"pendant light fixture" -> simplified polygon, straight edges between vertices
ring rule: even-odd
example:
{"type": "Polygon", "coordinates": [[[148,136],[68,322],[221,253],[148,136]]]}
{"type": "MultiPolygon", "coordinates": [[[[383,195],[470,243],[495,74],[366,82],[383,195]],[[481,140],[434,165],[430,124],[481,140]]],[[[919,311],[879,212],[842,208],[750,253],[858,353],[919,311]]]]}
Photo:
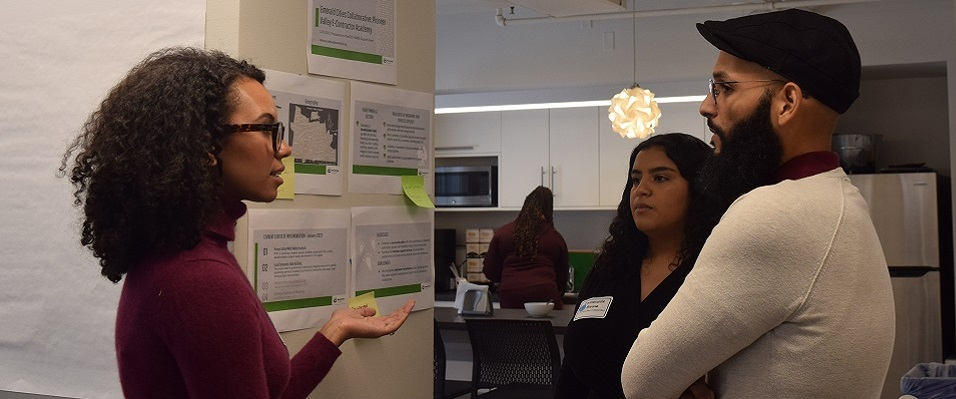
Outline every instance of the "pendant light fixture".
{"type": "Polygon", "coordinates": [[[622,138],[639,138],[643,139],[653,134],[661,114],[653,93],[649,90],[642,88],[637,84],[636,69],[636,0],[632,0],[632,22],[633,70],[634,83],[630,88],[626,88],[612,98],[608,116],[611,122],[613,131],[620,134],[622,138]]]}

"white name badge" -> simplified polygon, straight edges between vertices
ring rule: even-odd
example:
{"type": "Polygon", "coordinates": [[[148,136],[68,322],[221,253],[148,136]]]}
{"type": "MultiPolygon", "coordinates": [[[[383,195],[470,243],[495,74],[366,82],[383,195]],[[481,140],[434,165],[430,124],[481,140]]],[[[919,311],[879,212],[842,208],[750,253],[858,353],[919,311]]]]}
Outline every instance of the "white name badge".
{"type": "Polygon", "coordinates": [[[613,298],[612,296],[604,296],[602,297],[593,297],[588,299],[581,303],[573,319],[575,320],[586,318],[605,318],[607,314],[613,298]]]}

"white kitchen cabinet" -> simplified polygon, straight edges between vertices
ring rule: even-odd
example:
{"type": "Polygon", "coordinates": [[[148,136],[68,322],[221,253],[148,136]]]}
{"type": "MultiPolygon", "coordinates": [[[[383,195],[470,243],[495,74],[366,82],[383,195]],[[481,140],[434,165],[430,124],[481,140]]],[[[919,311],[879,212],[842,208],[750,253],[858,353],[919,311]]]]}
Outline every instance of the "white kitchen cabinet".
{"type": "Polygon", "coordinates": [[[497,155],[501,149],[501,112],[480,112],[475,113],[441,114],[435,115],[434,136],[436,157],[472,156],[497,155]]]}
{"type": "MultiPolygon", "coordinates": [[[[638,139],[625,139],[613,131],[605,109],[602,114],[600,120],[600,206],[605,207],[615,207],[620,203],[630,168],[628,164],[630,153],[642,140],[638,139]]],[[[710,134],[707,129],[705,119],[698,113],[699,103],[667,103],[659,105],[662,115],[655,134],[678,132],[690,134],[708,143],[710,139],[710,134]]]]}
{"type": "Polygon", "coordinates": [[[599,203],[599,147],[598,133],[599,129],[598,114],[599,107],[589,107],[585,108],[550,109],[550,186],[555,195],[555,207],[596,207],[599,203]]]}
{"type": "Polygon", "coordinates": [[[525,196],[539,185],[549,186],[548,176],[550,170],[549,157],[549,110],[538,110],[508,111],[501,112],[501,155],[499,159],[499,207],[522,207],[525,196]]]}
{"type": "Polygon", "coordinates": [[[539,185],[551,188],[555,196],[555,208],[588,208],[597,207],[599,202],[598,155],[598,107],[543,110],[511,111],[502,112],[502,133],[499,188],[499,207],[520,208],[527,194],[539,185]]]}

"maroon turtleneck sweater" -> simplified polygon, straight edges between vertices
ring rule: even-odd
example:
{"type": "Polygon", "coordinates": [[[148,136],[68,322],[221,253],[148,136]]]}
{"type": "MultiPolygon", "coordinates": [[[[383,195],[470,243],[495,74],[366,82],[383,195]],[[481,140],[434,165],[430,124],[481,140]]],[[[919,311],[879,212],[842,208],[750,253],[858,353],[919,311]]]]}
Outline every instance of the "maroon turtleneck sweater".
{"type": "Polygon", "coordinates": [[[224,203],[225,213],[208,226],[202,239],[194,249],[150,256],[130,270],[126,276],[118,309],[115,340],[121,384],[126,398],[305,398],[326,375],[341,351],[319,332],[290,360],[288,351],[246,277],[226,245],[235,238],[235,221],[247,211],[245,205],[238,201],[224,203]]]}

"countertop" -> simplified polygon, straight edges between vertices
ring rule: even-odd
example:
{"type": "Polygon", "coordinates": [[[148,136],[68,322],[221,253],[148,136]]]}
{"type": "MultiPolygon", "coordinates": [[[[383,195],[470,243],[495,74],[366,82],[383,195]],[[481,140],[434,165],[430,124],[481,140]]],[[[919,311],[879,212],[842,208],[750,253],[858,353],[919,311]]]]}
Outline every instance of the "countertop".
{"type": "MultiPolygon", "coordinates": [[[[436,301],[450,302],[454,302],[456,294],[456,292],[454,291],[437,292],[436,290],[435,297],[436,301]]],[[[577,302],[578,293],[574,292],[563,293],[563,304],[576,304],[577,302]]],[[[491,296],[492,302],[496,305],[498,304],[499,300],[497,292],[492,291],[491,296]]]]}
{"type": "Polygon", "coordinates": [[[486,319],[491,318],[498,319],[541,320],[546,320],[551,322],[556,334],[563,334],[566,330],[568,324],[572,319],[576,308],[572,306],[567,306],[560,310],[552,310],[547,316],[538,318],[530,316],[524,309],[500,309],[496,307],[492,315],[487,316],[479,315],[459,315],[456,308],[440,306],[437,302],[434,311],[434,316],[440,329],[447,330],[467,330],[465,322],[465,318],[486,319]]]}

